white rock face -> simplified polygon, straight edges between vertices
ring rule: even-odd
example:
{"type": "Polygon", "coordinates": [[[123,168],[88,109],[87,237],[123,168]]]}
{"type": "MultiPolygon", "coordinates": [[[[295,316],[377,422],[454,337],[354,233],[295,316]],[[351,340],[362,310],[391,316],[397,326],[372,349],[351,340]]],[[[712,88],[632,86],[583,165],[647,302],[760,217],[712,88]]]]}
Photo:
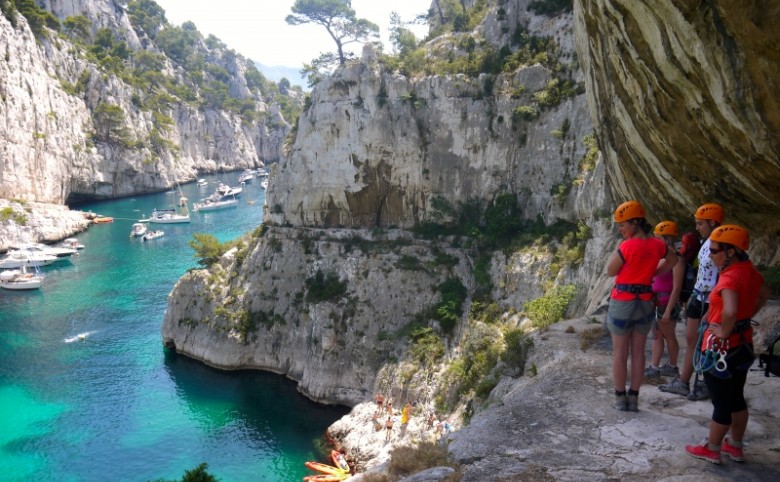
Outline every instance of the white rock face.
{"type": "Polygon", "coordinates": [[[407,233],[390,231],[378,237],[366,230],[321,230],[273,227],[261,239],[252,241],[239,267],[235,253],[225,256],[220,265],[208,270],[192,270],[179,281],[171,294],[161,330],[164,341],[174,343],[177,351],[216,367],[226,369],[256,368],[283,374],[299,382],[299,390],[316,401],[353,405],[370,397],[378,370],[384,364],[403,356],[408,344],[408,333],[404,332],[416,317],[439,300],[437,287],[452,275],[471,284],[470,269],[459,250],[443,247],[437,248],[459,260],[456,267],[436,266],[434,244],[412,239],[407,233]],[[318,273],[335,275],[346,287],[345,295],[324,301],[304,299],[308,284],[318,273]],[[403,256],[419,259],[421,270],[398,269],[397,265],[403,256]]]}
{"type": "MultiPolygon", "coordinates": [[[[257,98],[258,111],[269,111],[270,124],[259,121],[246,124],[238,115],[212,109],[199,110],[182,102],[174,102],[164,114],[174,120],[165,138],[174,147],[151,148],[148,141],[157,126],[150,111],[138,109],[132,100],[139,92],[112,74],[107,74],[85,60],[83,53],[66,39],[50,34],[48,39],[35,39],[23,16],[19,15],[16,29],[0,14],[0,51],[4,52],[4,60],[0,64],[0,157],[0,198],[12,198],[57,204],[88,199],[112,198],[163,190],[179,182],[195,179],[198,171],[232,170],[256,166],[279,160],[284,138],[290,127],[281,116],[276,105],[269,107],[257,98]],[[95,125],[94,111],[103,102],[120,107],[124,117],[124,125],[131,147],[120,142],[95,142],[92,135],[101,127],[95,125]],[[81,79],[85,88],[76,95],[69,94],[64,87],[77,85],[81,79]]],[[[60,19],[75,15],[83,15],[90,19],[94,28],[109,28],[132,48],[140,48],[140,42],[130,25],[124,7],[110,0],[73,0],[45,2],[60,19]]],[[[213,60],[223,66],[232,77],[229,87],[231,94],[246,98],[250,95],[244,78],[245,60],[231,53],[212,51],[213,60]]],[[[180,74],[170,64],[165,67],[166,74],[184,82],[180,74]]]]}

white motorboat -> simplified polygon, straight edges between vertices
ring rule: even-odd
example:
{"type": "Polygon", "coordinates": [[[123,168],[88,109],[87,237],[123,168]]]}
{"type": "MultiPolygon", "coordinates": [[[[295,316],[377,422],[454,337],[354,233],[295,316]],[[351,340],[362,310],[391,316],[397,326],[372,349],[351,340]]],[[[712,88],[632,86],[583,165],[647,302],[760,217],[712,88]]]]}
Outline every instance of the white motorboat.
{"type": "Polygon", "coordinates": [[[238,197],[242,193],[243,189],[239,187],[235,188],[223,183],[219,183],[217,190],[217,193],[224,198],[229,197],[238,197]]]}
{"type": "Polygon", "coordinates": [[[260,184],[263,189],[267,189],[268,187],[268,178],[264,178],[261,182],[260,184]]]}
{"type": "Polygon", "coordinates": [[[27,266],[43,266],[50,265],[59,259],[57,257],[52,255],[39,253],[33,253],[26,251],[9,251],[0,261],[0,269],[16,269],[27,266]]]}
{"type": "Polygon", "coordinates": [[[142,223],[138,222],[140,223],[134,223],[131,228],[130,237],[140,237],[147,233],[148,228],[146,224],[142,223]]]}
{"type": "Polygon", "coordinates": [[[148,241],[162,237],[164,235],[164,231],[160,230],[156,230],[154,231],[150,231],[146,233],[141,237],[143,241],[148,241]]]}
{"type": "Polygon", "coordinates": [[[238,180],[239,184],[243,184],[251,182],[255,177],[255,173],[253,171],[247,170],[240,174],[238,180]]]}
{"type": "Polygon", "coordinates": [[[200,187],[204,187],[207,186],[208,182],[207,183],[206,179],[200,179],[197,181],[197,185],[200,187]]]}
{"type": "Polygon", "coordinates": [[[65,259],[77,253],[77,250],[73,248],[52,246],[41,243],[29,243],[21,245],[15,246],[11,248],[14,251],[18,251],[27,252],[35,254],[45,254],[54,256],[60,259],[65,259]]]}
{"type": "Polygon", "coordinates": [[[63,247],[79,250],[83,249],[86,247],[76,238],[68,238],[64,240],[59,244],[63,247]]]}
{"type": "Polygon", "coordinates": [[[230,198],[216,197],[218,198],[211,197],[203,199],[200,203],[194,203],[193,207],[195,212],[201,212],[218,210],[236,206],[238,204],[238,200],[234,197],[230,198]]]}
{"type": "Polygon", "coordinates": [[[268,177],[269,173],[265,168],[258,168],[257,171],[257,177],[261,177],[260,178],[264,177],[268,177]]]}
{"type": "Polygon", "coordinates": [[[43,279],[42,275],[28,272],[24,266],[19,269],[16,269],[0,272],[0,288],[11,290],[27,290],[38,289],[41,287],[43,279]]]}
{"type": "Polygon", "coordinates": [[[149,218],[139,220],[140,223],[174,224],[175,223],[190,223],[190,218],[189,214],[183,214],[178,212],[174,209],[164,209],[160,210],[154,209],[149,218]]]}

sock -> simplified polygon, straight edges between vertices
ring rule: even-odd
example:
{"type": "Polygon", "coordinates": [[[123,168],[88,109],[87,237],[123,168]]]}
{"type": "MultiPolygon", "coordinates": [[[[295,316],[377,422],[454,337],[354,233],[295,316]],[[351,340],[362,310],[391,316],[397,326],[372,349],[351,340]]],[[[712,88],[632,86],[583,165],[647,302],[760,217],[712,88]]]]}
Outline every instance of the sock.
{"type": "Polygon", "coordinates": [[[743,443],[741,440],[739,441],[729,438],[728,441],[729,445],[730,445],[736,448],[743,448],[743,443]]]}
{"type": "Polygon", "coordinates": [[[638,390],[629,389],[628,391],[628,395],[638,396],[639,392],[638,390]]]}
{"type": "Polygon", "coordinates": [[[621,391],[615,390],[615,395],[618,396],[626,396],[626,391],[621,391]]]}
{"type": "Polygon", "coordinates": [[[707,442],[707,448],[712,451],[719,452],[721,451],[721,445],[717,445],[709,442],[707,442]]]}

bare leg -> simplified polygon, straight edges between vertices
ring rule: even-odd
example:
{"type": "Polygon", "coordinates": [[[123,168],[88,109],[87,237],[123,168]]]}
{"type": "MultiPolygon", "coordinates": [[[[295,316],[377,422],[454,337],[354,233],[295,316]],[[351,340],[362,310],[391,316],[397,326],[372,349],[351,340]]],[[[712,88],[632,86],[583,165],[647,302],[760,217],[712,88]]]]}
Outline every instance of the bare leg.
{"type": "MultiPolygon", "coordinates": [[[[676,337],[675,328],[675,320],[671,320],[668,322],[659,321],[659,325],[662,335],[662,339],[665,340],[668,348],[669,358],[669,364],[673,366],[677,366],[679,353],[679,344],[676,337]]],[[[660,356],[659,354],[658,362],[660,363],[660,356]]],[[[663,341],[660,343],[663,347],[663,341]]],[[[654,352],[652,356],[656,356],[654,352]]],[[[657,363],[654,364],[658,367],[657,363]]]]}
{"type": "MultiPolygon", "coordinates": [[[[629,348],[630,334],[622,335],[618,335],[612,334],[613,353],[612,366],[613,381],[615,390],[621,392],[625,391],[627,375],[627,365],[629,348]]],[[[644,352],[644,345],[641,350],[644,352]]]]}
{"type": "Polygon", "coordinates": [[[651,353],[651,365],[658,367],[660,366],[660,363],[664,349],[664,337],[661,331],[656,328],[653,332],[653,339],[651,353]]]}
{"type": "Polygon", "coordinates": [[[731,438],[737,441],[742,441],[745,433],[749,417],[749,413],[748,408],[739,412],[732,413],[731,438]]]}
{"type": "Polygon", "coordinates": [[[630,333],[631,355],[631,371],[630,388],[638,392],[643,380],[645,360],[645,348],[647,335],[634,331],[630,333]]]}
{"type": "Polygon", "coordinates": [[[692,318],[687,318],[686,323],[686,352],[684,356],[680,374],[680,380],[686,383],[690,382],[691,375],[693,374],[693,357],[698,337],[698,330],[700,319],[692,318]]]}

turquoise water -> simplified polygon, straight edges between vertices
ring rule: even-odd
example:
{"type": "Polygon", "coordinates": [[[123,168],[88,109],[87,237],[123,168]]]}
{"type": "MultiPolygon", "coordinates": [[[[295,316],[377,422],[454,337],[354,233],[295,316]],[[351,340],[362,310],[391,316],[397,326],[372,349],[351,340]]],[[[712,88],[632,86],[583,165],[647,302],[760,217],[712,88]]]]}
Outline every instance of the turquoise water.
{"type": "MultiPolygon", "coordinates": [[[[264,192],[256,181],[246,185],[238,207],[209,213],[192,213],[191,224],[150,226],[165,230],[165,237],[146,242],[128,237],[132,224],[155,208],[171,208],[179,196],[165,193],[81,206],[116,219],[112,224],[95,225],[77,237],[87,246],[77,258],[42,268],[46,277],[41,291],[15,292],[0,290],[0,481],[137,481],[181,478],[184,472],[206,461],[209,473],[224,481],[293,481],[311,473],[302,464],[318,457],[318,446],[325,428],[347,411],[342,407],[326,407],[311,402],[297,393],[293,382],[276,375],[251,371],[222,372],[186,358],[164,353],[160,333],[167,297],[177,279],[196,264],[189,243],[193,233],[210,233],[225,242],[261,225],[264,192]]],[[[187,184],[181,188],[190,203],[214,191],[216,176],[207,176],[209,187],[187,184]]]]}

